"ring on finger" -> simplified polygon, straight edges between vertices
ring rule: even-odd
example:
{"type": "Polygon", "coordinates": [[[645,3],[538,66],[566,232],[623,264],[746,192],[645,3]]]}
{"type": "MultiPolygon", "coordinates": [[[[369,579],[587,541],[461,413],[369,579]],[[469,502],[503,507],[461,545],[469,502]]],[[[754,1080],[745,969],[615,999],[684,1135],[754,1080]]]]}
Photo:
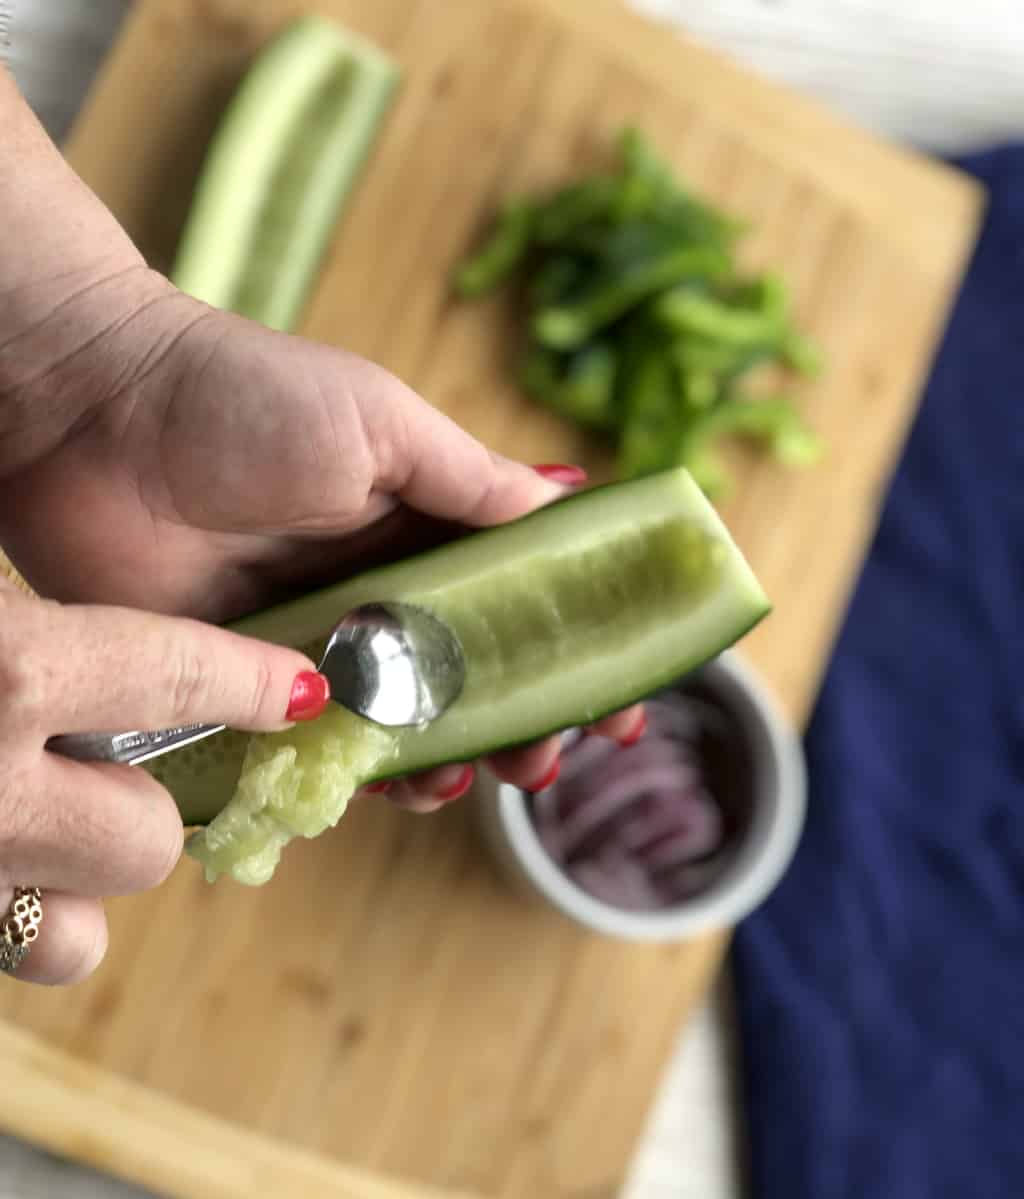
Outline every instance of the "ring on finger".
{"type": "Polygon", "coordinates": [[[24,960],[38,936],[43,916],[41,889],[33,887],[16,887],[10,905],[0,921],[0,973],[14,974],[24,960]]]}

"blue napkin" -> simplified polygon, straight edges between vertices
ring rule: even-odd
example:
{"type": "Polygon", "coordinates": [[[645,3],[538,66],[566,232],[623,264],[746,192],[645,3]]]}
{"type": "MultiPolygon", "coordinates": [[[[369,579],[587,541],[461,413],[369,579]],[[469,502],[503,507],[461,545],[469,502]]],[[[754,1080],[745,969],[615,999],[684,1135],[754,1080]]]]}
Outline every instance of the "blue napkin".
{"type": "Polygon", "coordinates": [[[773,897],[739,929],[735,949],[755,1199],[1022,1199],[1024,1195],[1024,146],[997,149],[959,162],[990,189],[990,211],[833,657],[807,738],[811,786],[809,822],[794,864],[773,897]]]}

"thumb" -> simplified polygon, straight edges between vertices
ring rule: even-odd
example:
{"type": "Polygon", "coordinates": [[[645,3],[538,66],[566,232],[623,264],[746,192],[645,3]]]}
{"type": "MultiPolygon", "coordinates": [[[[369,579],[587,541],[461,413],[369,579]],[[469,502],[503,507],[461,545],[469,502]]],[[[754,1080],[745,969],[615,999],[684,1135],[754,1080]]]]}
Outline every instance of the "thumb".
{"type": "Polygon", "coordinates": [[[17,655],[21,697],[34,712],[34,726],[47,725],[50,733],[162,728],[192,723],[215,723],[250,731],[276,731],[299,719],[309,719],[323,711],[329,696],[329,686],[309,659],[297,651],[241,636],[201,622],[115,607],[55,604],[25,601],[35,609],[17,655]]]}

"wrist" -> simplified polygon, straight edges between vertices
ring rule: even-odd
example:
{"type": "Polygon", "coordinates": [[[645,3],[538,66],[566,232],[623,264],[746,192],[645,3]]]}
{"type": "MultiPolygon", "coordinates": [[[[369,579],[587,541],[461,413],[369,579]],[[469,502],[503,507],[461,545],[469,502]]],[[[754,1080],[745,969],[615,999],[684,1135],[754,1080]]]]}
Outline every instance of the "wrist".
{"type": "Polygon", "coordinates": [[[116,396],[131,388],[150,368],[174,321],[173,308],[187,301],[163,277],[150,270],[133,254],[69,271],[59,277],[43,278],[0,295],[0,479],[33,463],[60,445],[75,429],[92,420],[116,396]]]}
{"type": "Polygon", "coordinates": [[[0,479],[55,448],[116,387],[118,378],[130,378],[134,358],[152,348],[144,336],[125,338],[123,331],[146,325],[148,309],[174,290],[149,269],[111,213],[74,174],[43,131],[0,64],[0,239],[0,479]]]}

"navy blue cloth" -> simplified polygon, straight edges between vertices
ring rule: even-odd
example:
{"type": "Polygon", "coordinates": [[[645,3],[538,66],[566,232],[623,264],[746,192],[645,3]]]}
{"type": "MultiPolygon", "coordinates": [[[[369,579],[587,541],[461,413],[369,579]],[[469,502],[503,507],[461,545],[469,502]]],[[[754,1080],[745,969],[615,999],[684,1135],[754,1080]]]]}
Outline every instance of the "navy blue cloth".
{"type": "Polygon", "coordinates": [[[1001,148],[960,162],[991,191],[988,217],[849,610],[806,738],[811,782],[809,822],[794,864],[775,894],[738,932],[734,956],[742,1027],[754,1199],[1024,1199],[1024,146],[1001,148]]]}

